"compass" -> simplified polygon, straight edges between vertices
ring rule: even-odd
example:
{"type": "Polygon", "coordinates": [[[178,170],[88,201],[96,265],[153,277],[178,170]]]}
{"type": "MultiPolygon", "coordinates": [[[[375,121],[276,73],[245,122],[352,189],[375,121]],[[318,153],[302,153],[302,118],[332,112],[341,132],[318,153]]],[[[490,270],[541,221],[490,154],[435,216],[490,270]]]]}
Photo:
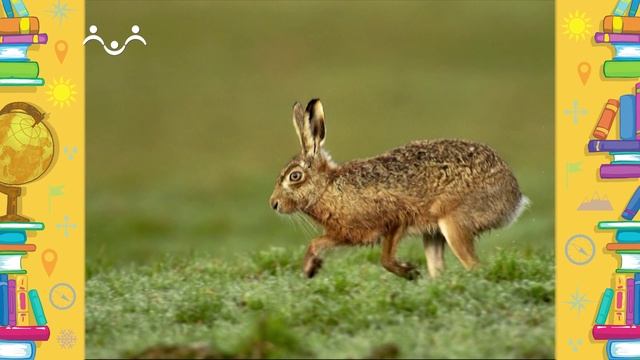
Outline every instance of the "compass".
{"type": "Polygon", "coordinates": [[[49,293],[49,298],[51,305],[55,308],[59,310],[65,310],[70,308],[75,303],[76,299],[76,293],[74,288],[70,285],[66,283],[58,283],[52,287],[49,293]]]}
{"type": "Polygon", "coordinates": [[[565,248],[565,255],[570,262],[576,265],[582,266],[587,264],[591,262],[595,254],[595,244],[593,240],[588,236],[583,234],[576,234],[571,237],[566,241],[565,248]]]}

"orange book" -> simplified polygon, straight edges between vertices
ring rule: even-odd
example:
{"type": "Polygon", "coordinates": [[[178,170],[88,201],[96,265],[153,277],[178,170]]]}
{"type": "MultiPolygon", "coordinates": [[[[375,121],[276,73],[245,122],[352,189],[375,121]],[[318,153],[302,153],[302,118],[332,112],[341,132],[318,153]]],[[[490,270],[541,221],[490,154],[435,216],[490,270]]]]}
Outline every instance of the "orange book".
{"type": "Polygon", "coordinates": [[[608,243],[606,246],[606,250],[611,251],[640,251],[640,244],[632,243],[608,243]]]}
{"type": "Polygon", "coordinates": [[[619,108],[619,101],[615,99],[609,99],[606,104],[601,114],[596,127],[593,132],[593,136],[598,139],[603,140],[608,136],[610,130],[619,108]]]}
{"type": "Polygon", "coordinates": [[[640,17],[616,16],[610,15],[604,17],[603,24],[603,33],[619,33],[636,34],[640,34],[640,17]]]}
{"type": "Polygon", "coordinates": [[[0,244],[0,251],[17,251],[32,252],[36,250],[36,245],[34,244],[0,244]]]}
{"type": "Polygon", "coordinates": [[[37,17],[22,17],[20,18],[0,18],[0,35],[30,34],[39,34],[39,21],[37,17]]]}

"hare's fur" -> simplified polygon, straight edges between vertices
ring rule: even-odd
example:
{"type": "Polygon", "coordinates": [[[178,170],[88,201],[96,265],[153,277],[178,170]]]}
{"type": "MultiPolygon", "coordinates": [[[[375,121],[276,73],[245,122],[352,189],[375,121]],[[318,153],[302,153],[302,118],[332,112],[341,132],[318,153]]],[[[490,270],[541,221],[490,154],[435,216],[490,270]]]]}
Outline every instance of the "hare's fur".
{"type": "Polygon", "coordinates": [[[398,243],[406,233],[422,234],[428,270],[431,276],[436,276],[444,269],[444,246],[447,242],[455,255],[468,270],[477,264],[474,246],[474,238],[484,231],[501,227],[515,221],[529,201],[521,193],[516,179],[506,163],[489,146],[464,140],[431,140],[415,141],[372,158],[350,161],[340,165],[334,163],[323,148],[325,136],[324,113],[319,100],[313,99],[304,111],[297,102],[294,106],[294,124],[303,150],[281,172],[270,200],[273,209],[285,213],[302,211],[324,228],[324,234],[311,242],[304,259],[304,273],[310,277],[316,274],[322,263],[320,256],[322,250],[341,245],[360,245],[376,243],[382,238],[382,264],[388,270],[400,276],[412,279],[418,274],[413,265],[396,261],[395,254],[398,243]]]}

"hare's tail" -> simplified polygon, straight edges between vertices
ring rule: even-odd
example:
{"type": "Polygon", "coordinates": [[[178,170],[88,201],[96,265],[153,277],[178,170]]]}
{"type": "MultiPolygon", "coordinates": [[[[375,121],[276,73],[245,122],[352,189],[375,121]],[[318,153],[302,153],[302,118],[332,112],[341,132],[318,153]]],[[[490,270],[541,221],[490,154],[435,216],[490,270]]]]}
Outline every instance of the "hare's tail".
{"type": "Polygon", "coordinates": [[[518,203],[516,207],[510,215],[506,221],[507,227],[512,225],[528,207],[531,203],[529,198],[524,195],[521,195],[518,203]]]}

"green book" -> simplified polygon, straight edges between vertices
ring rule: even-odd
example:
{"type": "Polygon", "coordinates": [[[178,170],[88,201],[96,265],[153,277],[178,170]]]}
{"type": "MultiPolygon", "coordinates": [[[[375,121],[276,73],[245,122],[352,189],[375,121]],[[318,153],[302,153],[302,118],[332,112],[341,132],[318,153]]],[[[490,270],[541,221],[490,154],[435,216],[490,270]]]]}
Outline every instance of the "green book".
{"type": "Polygon", "coordinates": [[[603,71],[605,77],[610,78],[633,78],[640,77],[640,61],[633,60],[616,61],[618,60],[608,60],[604,62],[603,71]]]}
{"type": "Polygon", "coordinates": [[[44,223],[40,222],[0,222],[0,231],[10,231],[29,230],[33,230],[35,231],[44,229],[44,223]]]}
{"type": "Polygon", "coordinates": [[[614,229],[616,230],[621,229],[636,230],[640,230],[640,221],[602,221],[598,223],[597,228],[602,230],[609,229],[614,229]]]}
{"type": "Polygon", "coordinates": [[[39,67],[37,62],[31,61],[23,61],[19,62],[0,62],[0,78],[37,78],[39,73],[39,67]]]}

